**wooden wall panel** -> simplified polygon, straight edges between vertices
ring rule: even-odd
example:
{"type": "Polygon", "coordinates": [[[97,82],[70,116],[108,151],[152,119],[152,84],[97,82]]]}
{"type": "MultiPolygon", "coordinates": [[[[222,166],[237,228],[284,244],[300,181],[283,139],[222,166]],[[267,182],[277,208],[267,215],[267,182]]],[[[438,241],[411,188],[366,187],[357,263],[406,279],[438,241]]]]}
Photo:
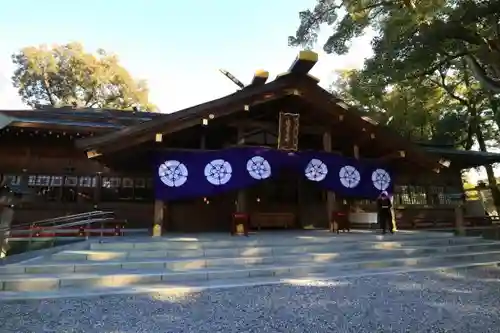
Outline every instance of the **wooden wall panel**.
{"type": "Polygon", "coordinates": [[[229,193],[223,195],[207,198],[208,204],[201,198],[190,200],[171,202],[167,204],[167,213],[166,230],[173,232],[199,232],[220,231],[229,232],[231,224],[232,216],[236,209],[235,202],[235,193],[229,193]]]}

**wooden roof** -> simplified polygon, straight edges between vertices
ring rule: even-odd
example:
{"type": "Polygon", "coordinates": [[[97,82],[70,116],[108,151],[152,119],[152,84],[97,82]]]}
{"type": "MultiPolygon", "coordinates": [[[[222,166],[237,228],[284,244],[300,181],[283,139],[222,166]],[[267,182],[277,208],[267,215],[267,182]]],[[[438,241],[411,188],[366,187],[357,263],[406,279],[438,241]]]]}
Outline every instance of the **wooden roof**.
{"type": "Polygon", "coordinates": [[[232,114],[244,110],[245,105],[252,106],[281,97],[286,96],[285,90],[292,87],[291,83],[294,81],[291,77],[282,77],[267,84],[259,85],[251,85],[237,92],[221,98],[172,113],[166,114],[162,117],[146,123],[135,126],[131,126],[119,131],[105,135],[97,137],[93,140],[82,140],[77,142],[77,146],[84,149],[97,149],[100,151],[113,151],[123,149],[146,141],[153,140],[156,133],[169,134],[193,126],[201,124],[203,119],[208,118],[212,115],[217,118],[232,114]],[[126,143],[122,140],[126,138],[126,143]]]}
{"type": "Polygon", "coordinates": [[[312,106],[311,112],[320,112],[331,117],[332,123],[338,123],[340,119],[345,125],[359,130],[359,135],[371,139],[376,139],[378,144],[390,146],[391,150],[396,151],[400,150],[405,152],[405,157],[419,164],[428,167],[436,168],[440,166],[438,158],[427,153],[417,145],[412,143],[386,127],[378,124],[359,111],[347,105],[341,100],[325,90],[318,85],[318,80],[307,74],[317,61],[317,54],[303,50],[292,64],[288,72],[280,75],[273,81],[267,83],[263,80],[254,79],[250,85],[237,92],[218,99],[156,118],[150,121],[96,137],[77,140],[77,147],[88,151],[92,150],[97,154],[105,154],[118,151],[135,146],[148,141],[154,141],[156,133],[168,134],[202,124],[203,119],[217,119],[240,112],[251,112],[253,106],[292,95],[298,96],[312,106]]]}
{"type": "Polygon", "coordinates": [[[471,151],[459,150],[452,148],[435,147],[429,146],[424,145],[423,148],[426,152],[441,159],[445,159],[450,161],[452,166],[462,169],[472,168],[474,167],[491,164],[500,162],[500,154],[496,153],[476,151],[471,151]]]}
{"type": "Polygon", "coordinates": [[[56,108],[38,110],[0,110],[0,129],[7,126],[14,127],[48,129],[64,129],[69,130],[73,129],[76,131],[84,129],[91,129],[94,131],[114,131],[145,122],[164,115],[158,113],[127,111],[122,111],[106,109],[75,109],[68,107],[56,108]]]}

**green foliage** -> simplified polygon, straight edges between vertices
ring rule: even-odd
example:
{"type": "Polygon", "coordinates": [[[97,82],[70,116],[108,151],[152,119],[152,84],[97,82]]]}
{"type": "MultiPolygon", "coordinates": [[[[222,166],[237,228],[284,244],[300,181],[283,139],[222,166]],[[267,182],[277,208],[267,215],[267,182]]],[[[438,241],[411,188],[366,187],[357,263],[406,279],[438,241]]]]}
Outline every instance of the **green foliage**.
{"type": "Polygon", "coordinates": [[[377,33],[372,42],[374,56],[366,61],[362,71],[342,74],[350,77],[335,83],[335,90],[345,98],[363,108],[375,118],[392,119],[391,125],[402,134],[416,140],[429,140],[438,143],[452,143],[469,150],[475,139],[485,144],[497,139],[500,122],[500,98],[482,88],[465,65],[463,58],[465,54],[477,56],[492,72],[499,63],[500,56],[493,60],[489,58],[496,46],[500,51],[500,1],[438,0],[405,1],[355,0],[337,1],[319,0],[314,8],[300,13],[300,24],[295,36],[288,39],[291,45],[309,47],[317,42],[317,33],[324,24],[333,27],[333,33],[323,46],[327,53],[345,54],[352,39],[361,35],[369,28],[377,33]]]}
{"type": "Polygon", "coordinates": [[[141,110],[153,111],[154,107],[148,100],[149,91],[146,82],[134,80],[125,68],[120,65],[118,57],[108,54],[103,50],[98,50],[97,54],[87,53],[79,42],[63,45],[56,45],[50,48],[46,46],[33,47],[27,47],[12,56],[16,69],[12,78],[13,82],[24,102],[34,108],[38,108],[45,105],[57,107],[68,105],[74,105],[87,108],[112,108],[126,110],[136,107],[141,110]]]}
{"type": "Polygon", "coordinates": [[[339,74],[339,78],[331,87],[333,91],[338,92],[342,98],[364,110],[372,118],[380,123],[385,124],[403,136],[415,141],[426,142],[432,142],[436,144],[454,144],[463,148],[471,144],[467,130],[468,115],[463,112],[463,106],[455,100],[440,86],[436,84],[430,79],[422,80],[413,84],[387,84],[382,80],[377,80],[377,76],[373,79],[370,72],[365,71],[345,71],[339,74]]]}
{"type": "Polygon", "coordinates": [[[444,0],[421,0],[415,5],[409,0],[347,0],[343,1],[317,0],[317,4],[312,10],[308,9],[299,13],[300,24],[294,36],[289,37],[289,45],[296,46],[310,47],[317,42],[318,32],[322,25],[327,25],[333,28],[333,33],[324,45],[324,50],[328,53],[344,54],[348,51],[351,40],[362,35],[369,26],[377,32],[383,29],[388,18],[392,21],[392,25],[399,30],[403,29],[413,23],[424,22],[437,13],[436,9],[443,6],[444,0]]]}
{"type": "Polygon", "coordinates": [[[463,188],[465,192],[466,198],[466,200],[471,201],[481,200],[480,195],[480,194],[475,185],[467,182],[466,181],[463,185],[463,188]]]}
{"type": "MultiPolygon", "coordinates": [[[[327,53],[345,54],[353,38],[363,35],[368,28],[375,32],[375,37],[372,41],[374,56],[366,61],[362,71],[347,73],[349,78],[337,86],[343,96],[379,118],[393,119],[389,125],[402,134],[414,140],[427,140],[439,143],[452,143],[461,148],[470,149],[476,141],[481,151],[486,151],[489,143],[498,144],[498,133],[500,123],[500,0],[479,1],[465,0],[386,0],[347,0],[341,1],[318,0],[314,9],[300,12],[300,24],[294,37],[289,37],[289,45],[308,47],[316,43],[319,29],[324,25],[332,26],[333,33],[323,46],[327,53]]],[[[486,166],[489,182],[492,187],[496,206],[500,208],[500,192],[496,187],[492,167],[486,166]]]]}
{"type": "Polygon", "coordinates": [[[365,64],[373,71],[397,81],[424,76],[437,70],[442,66],[465,55],[469,58],[477,59],[484,67],[473,71],[473,75],[481,81],[497,85],[500,92],[500,79],[492,82],[491,77],[500,78],[500,0],[481,1],[461,0],[422,0],[413,2],[405,0],[347,0],[343,1],[317,0],[317,5],[311,10],[305,10],[300,13],[300,24],[294,36],[289,37],[290,46],[310,47],[317,42],[318,32],[323,25],[332,26],[333,33],[323,46],[326,53],[346,54],[353,38],[361,36],[369,28],[377,33],[372,43],[376,55],[365,64]]]}

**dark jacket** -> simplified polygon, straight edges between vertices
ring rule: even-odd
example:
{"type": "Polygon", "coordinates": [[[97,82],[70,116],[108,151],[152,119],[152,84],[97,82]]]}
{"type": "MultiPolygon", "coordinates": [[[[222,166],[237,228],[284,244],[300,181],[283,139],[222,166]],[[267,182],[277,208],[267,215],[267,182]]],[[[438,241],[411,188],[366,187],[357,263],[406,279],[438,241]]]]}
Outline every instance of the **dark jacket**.
{"type": "Polygon", "coordinates": [[[391,212],[392,204],[390,198],[385,198],[379,197],[377,200],[377,211],[379,215],[391,216],[391,212]]]}

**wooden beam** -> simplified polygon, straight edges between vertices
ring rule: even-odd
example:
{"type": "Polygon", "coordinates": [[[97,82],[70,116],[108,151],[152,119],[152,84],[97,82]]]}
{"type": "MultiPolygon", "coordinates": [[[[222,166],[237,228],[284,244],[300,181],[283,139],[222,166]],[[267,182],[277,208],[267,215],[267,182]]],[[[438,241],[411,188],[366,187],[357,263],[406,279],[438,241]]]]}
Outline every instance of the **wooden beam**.
{"type": "Polygon", "coordinates": [[[102,154],[95,150],[91,150],[86,152],[87,156],[88,159],[92,159],[97,157],[102,156],[102,154]]]}
{"type": "Polygon", "coordinates": [[[406,151],[402,150],[397,150],[385,155],[378,158],[376,159],[381,161],[388,160],[392,160],[404,158],[406,157],[406,151]]]}
{"type": "Polygon", "coordinates": [[[264,85],[267,80],[269,76],[269,72],[267,71],[261,70],[257,70],[254,74],[253,78],[250,84],[251,85],[264,85]]]}
{"type": "Polygon", "coordinates": [[[362,146],[366,145],[369,141],[372,141],[376,139],[377,137],[375,133],[371,132],[369,134],[366,130],[361,132],[363,132],[363,134],[359,136],[359,137],[356,141],[358,145],[358,146],[362,146]]]}
{"type": "Polygon", "coordinates": [[[276,128],[273,130],[269,128],[270,129],[265,129],[257,128],[259,129],[245,130],[242,134],[242,138],[245,139],[251,136],[262,133],[270,134],[275,136],[276,137],[278,136],[278,132],[276,128]]]}
{"type": "Polygon", "coordinates": [[[287,94],[284,90],[295,87],[297,83],[295,79],[291,77],[280,80],[276,80],[265,85],[249,87],[238,92],[221,98],[165,115],[161,115],[150,121],[135,125],[116,132],[113,132],[103,136],[91,139],[77,140],[75,144],[78,148],[85,149],[93,149],[100,148],[100,150],[108,152],[127,148],[132,145],[136,145],[152,139],[147,137],[153,133],[161,132],[165,135],[174,132],[177,125],[183,128],[198,125],[201,120],[211,113],[217,118],[239,112],[243,112],[246,104],[250,109],[254,106],[287,96],[287,94]]]}
{"type": "MultiPolygon", "coordinates": [[[[235,121],[228,124],[231,127],[237,128],[241,126],[247,129],[250,128],[263,130],[272,132],[273,134],[277,129],[277,125],[274,125],[269,122],[264,121],[248,120],[242,120],[240,121],[235,121]]],[[[322,135],[326,129],[318,126],[310,126],[301,124],[300,129],[300,133],[311,134],[322,135]]]]}
{"type": "Polygon", "coordinates": [[[312,51],[306,50],[304,51],[300,51],[297,57],[289,68],[289,72],[297,74],[307,74],[314,66],[318,60],[318,54],[312,51]]]}
{"type": "Polygon", "coordinates": [[[320,79],[314,76],[309,73],[308,72],[307,77],[308,77],[314,81],[316,82],[317,85],[320,81],[320,79]]]}
{"type": "Polygon", "coordinates": [[[365,138],[366,136],[371,137],[371,133],[375,135],[377,139],[377,143],[388,150],[409,150],[413,162],[425,168],[430,169],[437,167],[439,165],[438,160],[433,158],[412,143],[386,128],[378,125],[374,125],[367,121],[362,119],[363,114],[356,109],[346,105],[347,109],[345,110],[339,106],[341,100],[332,96],[330,93],[311,84],[304,84],[299,87],[304,93],[304,98],[320,112],[327,113],[336,116],[343,113],[347,130],[355,131],[361,134],[365,138]],[[360,127],[364,127],[365,131],[360,130],[360,127]]]}
{"type": "Polygon", "coordinates": [[[255,95],[252,100],[248,99],[239,101],[220,109],[210,109],[202,113],[201,112],[178,121],[173,121],[162,125],[162,128],[156,127],[148,128],[138,133],[134,133],[133,137],[124,137],[117,141],[110,141],[104,145],[100,150],[103,153],[113,152],[124,149],[128,147],[141,144],[148,141],[152,140],[151,131],[157,132],[161,131],[164,135],[177,132],[192,127],[202,125],[202,120],[210,118],[207,125],[209,127],[211,122],[239,111],[244,112],[244,106],[247,105],[251,108],[264,103],[291,95],[287,88],[284,88],[268,94],[260,94],[258,98],[255,95]]]}

